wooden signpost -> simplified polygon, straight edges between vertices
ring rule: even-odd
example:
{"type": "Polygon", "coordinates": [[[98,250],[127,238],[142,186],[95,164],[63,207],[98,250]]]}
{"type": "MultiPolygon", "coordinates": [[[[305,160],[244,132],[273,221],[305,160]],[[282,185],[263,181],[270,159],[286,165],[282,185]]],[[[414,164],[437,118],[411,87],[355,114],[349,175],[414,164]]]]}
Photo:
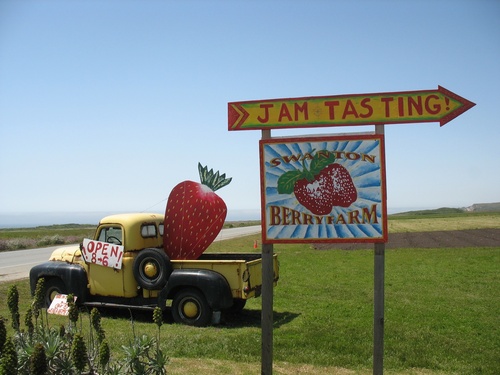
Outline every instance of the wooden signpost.
{"type": "Polygon", "coordinates": [[[385,243],[388,237],[387,222],[385,167],[384,124],[439,122],[441,126],[474,106],[471,102],[439,86],[437,90],[427,90],[404,92],[327,96],[235,102],[228,103],[228,130],[262,130],[262,137],[260,143],[262,239],[262,270],[263,274],[262,291],[262,374],[272,374],[273,348],[273,244],[291,242],[305,243],[328,242],[374,242],[374,305],[373,374],[378,375],[383,374],[385,243]],[[318,137],[302,136],[287,138],[271,138],[271,129],[347,126],[375,125],[375,132],[368,134],[335,135],[318,137]]]}

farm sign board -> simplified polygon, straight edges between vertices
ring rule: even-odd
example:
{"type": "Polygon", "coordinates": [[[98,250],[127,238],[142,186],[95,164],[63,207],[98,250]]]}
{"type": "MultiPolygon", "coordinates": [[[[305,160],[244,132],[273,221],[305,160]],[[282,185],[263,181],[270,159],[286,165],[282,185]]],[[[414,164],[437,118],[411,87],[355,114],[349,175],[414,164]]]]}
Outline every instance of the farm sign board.
{"type": "Polygon", "coordinates": [[[442,126],[474,106],[472,102],[438,85],[438,89],[400,92],[344,95],[311,97],[235,102],[228,103],[228,130],[244,130],[318,127],[413,123],[432,122],[439,121],[442,126]]]}
{"type": "MultiPolygon", "coordinates": [[[[47,313],[56,315],[67,316],[69,315],[69,306],[67,301],[67,297],[69,297],[65,294],[57,294],[52,301],[48,309],[47,308],[47,313]]],[[[77,298],[78,297],[74,296],[74,302],[76,302],[77,298]]]]}
{"type": "Polygon", "coordinates": [[[318,136],[264,139],[260,141],[260,153],[263,243],[285,243],[289,242],[306,243],[345,242],[387,242],[387,215],[386,198],[384,136],[379,134],[358,134],[335,136],[318,136]]]}

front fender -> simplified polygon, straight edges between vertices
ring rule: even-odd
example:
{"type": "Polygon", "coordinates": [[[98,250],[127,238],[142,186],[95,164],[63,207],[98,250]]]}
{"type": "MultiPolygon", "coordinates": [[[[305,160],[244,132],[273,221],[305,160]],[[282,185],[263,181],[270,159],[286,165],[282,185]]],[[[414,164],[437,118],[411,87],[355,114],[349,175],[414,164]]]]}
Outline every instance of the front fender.
{"type": "Polygon", "coordinates": [[[48,261],[35,266],[30,271],[30,284],[31,294],[34,295],[37,283],[39,278],[49,278],[56,277],[62,280],[67,288],[68,294],[73,294],[78,297],[77,301],[81,303],[85,302],[87,295],[87,275],[85,269],[79,265],[58,261],[48,261]]]}
{"type": "Polygon", "coordinates": [[[210,307],[215,311],[217,311],[228,308],[234,304],[230,287],[226,279],[221,274],[214,271],[202,269],[176,269],[171,274],[166,286],[161,292],[159,298],[159,305],[163,308],[166,304],[167,299],[171,299],[178,290],[187,287],[194,287],[200,290],[205,296],[210,307]]]}

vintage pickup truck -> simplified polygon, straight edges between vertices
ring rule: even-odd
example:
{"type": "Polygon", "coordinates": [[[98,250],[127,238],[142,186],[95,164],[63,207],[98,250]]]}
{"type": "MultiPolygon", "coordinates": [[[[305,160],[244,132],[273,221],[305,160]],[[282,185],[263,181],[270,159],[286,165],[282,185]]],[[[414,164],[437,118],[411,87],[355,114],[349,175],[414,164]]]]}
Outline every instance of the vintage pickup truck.
{"type": "MultiPolygon", "coordinates": [[[[94,307],[120,307],[140,309],[152,309],[157,306],[165,310],[170,310],[175,322],[195,326],[205,326],[217,321],[221,311],[230,310],[237,311],[243,309],[247,299],[260,296],[262,281],[262,261],[260,253],[205,253],[195,260],[170,260],[162,248],[163,240],[164,216],[157,214],[136,213],[107,216],[101,220],[96,230],[93,241],[107,248],[107,252],[101,250],[98,261],[94,251],[92,260],[87,258],[90,247],[85,248],[83,243],[78,246],[63,247],[55,250],[47,261],[32,268],[30,272],[30,286],[33,294],[39,278],[44,278],[45,290],[45,302],[47,307],[57,294],[75,294],[78,304],[94,307]],[[120,251],[120,268],[107,263],[107,256],[114,250],[116,256],[118,247],[120,251]]],[[[279,278],[279,264],[276,253],[273,258],[274,276],[274,286],[279,278]]]]}

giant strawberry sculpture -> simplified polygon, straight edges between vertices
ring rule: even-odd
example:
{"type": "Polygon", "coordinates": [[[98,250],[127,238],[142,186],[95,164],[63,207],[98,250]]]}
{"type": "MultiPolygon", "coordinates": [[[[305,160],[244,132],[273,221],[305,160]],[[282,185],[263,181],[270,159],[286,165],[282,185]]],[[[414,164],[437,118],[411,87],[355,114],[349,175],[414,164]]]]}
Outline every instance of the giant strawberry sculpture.
{"type": "Polygon", "coordinates": [[[223,227],[227,212],[226,203],[214,192],[229,184],[233,178],[226,178],[225,174],[219,175],[219,173],[202,166],[198,162],[198,167],[201,183],[187,180],[180,183],[173,188],[169,196],[165,210],[163,243],[165,252],[172,259],[197,259],[215,239],[223,227]]]}
{"type": "Polygon", "coordinates": [[[330,213],[334,206],[349,207],[357,198],[357,191],[348,170],[340,164],[336,163],[334,154],[325,150],[316,153],[312,159],[308,170],[304,160],[302,170],[288,171],[279,177],[277,185],[278,193],[283,194],[290,194],[293,192],[298,202],[312,213],[318,215],[326,215],[330,213]]]}

